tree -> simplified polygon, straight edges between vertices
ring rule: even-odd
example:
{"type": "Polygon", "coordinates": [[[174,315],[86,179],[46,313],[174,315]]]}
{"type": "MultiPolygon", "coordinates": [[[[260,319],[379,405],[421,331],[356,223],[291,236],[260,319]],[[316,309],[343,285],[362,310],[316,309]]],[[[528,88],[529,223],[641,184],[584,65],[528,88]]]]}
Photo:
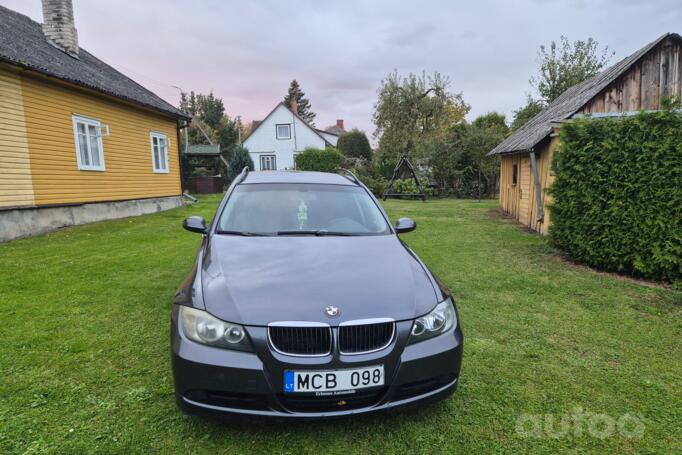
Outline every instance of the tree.
{"type": "Polygon", "coordinates": [[[238,145],[233,148],[227,171],[227,175],[230,181],[231,181],[241,173],[244,167],[248,167],[250,171],[254,170],[254,164],[248,152],[248,149],[240,145],[238,145]]]}
{"type": "Polygon", "coordinates": [[[529,94],[526,101],[526,105],[514,111],[514,117],[511,126],[511,131],[515,131],[521,127],[531,119],[541,112],[545,107],[545,103],[540,100],[534,100],[529,94]]]}
{"type": "Polygon", "coordinates": [[[553,40],[548,47],[541,45],[538,54],[540,66],[538,75],[530,79],[531,85],[535,86],[545,102],[551,103],[568,88],[581,82],[593,76],[606,66],[614,53],[608,51],[608,47],[599,50],[599,43],[591,37],[586,40],[580,40],[570,43],[567,37],[561,35],[559,45],[553,40]]]}
{"type": "Polygon", "coordinates": [[[456,123],[462,122],[470,107],[463,101],[461,93],[449,92],[450,80],[437,72],[427,77],[425,73],[420,76],[411,73],[403,78],[395,71],[382,80],[374,110],[373,119],[376,129],[373,136],[379,139],[378,164],[384,173],[390,173],[398,158],[408,147],[418,147],[421,142],[430,142],[444,138],[449,128],[456,123]]]}
{"type": "Polygon", "coordinates": [[[179,109],[192,116],[193,119],[189,129],[189,142],[192,144],[209,144],[208,140],[201,130],[202,129],[209,137],[213,143],[220,143],[221,153],[228,153],[238,141],[238,126],[236,122],[225,114],[225,108],[222,99],[215,97],[211,91],[208,95],[196,94],[192,91],[188,94],[184,92],[181,95],[179,109]]]}
{"type": "Polygon", "coordinates": [[[367,137],[364,132],[357,129],[354,129],[349,132],[343,134],[338,138],[337,147],[338,150],[348,157],[355,158],[364,158],[370,163],[372,159],[372,151],[367,137]]]}
{"type": "Polygon", "coordinates": [[[284,98],[283,102],[287,107],[291,107],[292,100],[295,100],[298,110],[298,115],[311,126],[314,126],[314,121],[316,114],[311,109],[310,101],[305,96],[305,94],[300,87],[298,82],[295,78],[290,84],[287,95],[284,98]]]}
{"type": "Polygon", "coordinates": [[[461,197],[492,196],[495,192],[499,170],[499,157],[488,157],[487,153],[504,139],[509,133],[505,115],[493,112],[478,117],[470,124],[462,122],[451,127],[443,144],[435,149],[431,162],[434,178],[443,191],[461,197]]]}
{"type": "Polygon", "coordinates": [[[504,135],[508,134],[509,128],[506,122],[506,116],[503,114],[495,112],[490,112],[476,118],[471,125],[476,128],[483,129],[487,129],[501,132],[504,135]]]}
{"type": "MultiPolygon", "coordinates": [[[[225,108],[222,99],[218,98],[211,92],[207,95],[191,92],[182,92],[180,98],[179,109],[193,117],[188,130],[188,144],[209,144],[209,140],[215,144],[219,144],[221,153],[229,160],[230,152],[237,143],[239,134],[237,123],[225,114],[225,108]]],[[[205,158],[201,157],[189,157],[182,154],[183,181],[194,175],[216,175],[221,174],[226,176],[226,170],[223,161],[216,157],[205,158]]],[[[182,146],[184,152],[184,140],[182,146]]]]}

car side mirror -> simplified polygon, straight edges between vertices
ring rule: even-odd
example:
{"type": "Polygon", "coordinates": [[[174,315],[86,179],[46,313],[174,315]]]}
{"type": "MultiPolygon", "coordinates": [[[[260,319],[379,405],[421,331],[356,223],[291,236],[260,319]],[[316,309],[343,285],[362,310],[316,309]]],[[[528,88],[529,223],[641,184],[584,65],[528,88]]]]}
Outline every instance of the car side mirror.
{"type": "Polygon", "coordinates": [[[397,220],[395,224],[395,229],[397,233],[404,233],[412,231],[416,228],[416,222],[410,218],[403,217],[397,220]]]}
{"type": "Polygon", "coordinates": [[[203,217],[197,216],[191,216],[184,220],[183,224],[183,228],[191,232],[206,234],[207,230],[206,223],[203,217]]]}

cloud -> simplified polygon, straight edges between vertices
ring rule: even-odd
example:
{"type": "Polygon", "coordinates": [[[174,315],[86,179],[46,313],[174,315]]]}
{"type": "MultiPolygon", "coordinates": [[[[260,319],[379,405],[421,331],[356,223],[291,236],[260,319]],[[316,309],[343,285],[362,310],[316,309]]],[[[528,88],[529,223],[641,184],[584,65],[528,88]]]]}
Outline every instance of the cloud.
{"type": "MultiPolygon", "coordinates": [[[[571,40],[593,37],[617,52],[616,61],[667,31],[679,31],[682,15],[678,0],[597,0],[576,2],[569,0],[534,0],[469,2],[394,0],[327,2],[308,0],[242,2],[161,0],[101,2],[89,0],[73,0],[81,46],[174,104],[179,96],[173,85],[201,92],[212,91],[224,100],[229,115],[240,115],[246,120],[262,118],[282,99],[292,78],[298,79],[317,113],[317,126],[332,125],[337,118],[345,118],[346,125],[372,132],[371,114],[381,79],[396,68],[401,74],[438,71],[451,78],[453,91],[460,92],[472,108],[470,117],[496,110],[511,116],[511,112],[523,104],[530,87],[527,80],[536,70],[536,53],[539,46],[566,34],[571,40]]],[[[0,0],[0,4],[41,20],[40,0],[0,0]]]]}

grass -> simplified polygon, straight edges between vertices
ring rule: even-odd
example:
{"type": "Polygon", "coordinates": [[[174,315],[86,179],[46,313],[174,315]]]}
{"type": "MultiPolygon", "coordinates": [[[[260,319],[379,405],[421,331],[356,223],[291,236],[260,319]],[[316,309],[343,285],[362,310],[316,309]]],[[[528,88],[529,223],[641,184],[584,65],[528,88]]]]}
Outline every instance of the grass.
{"type": "MultiPolygon", "coordinates": [[[[402,236],[456,295],[465,336],[465,352],[460,387],[450,400],[415,411],[334,421],[299,424],[231,425],[182,415],[174,405],[169,359],[169,307],[174,290],[191,266],[200,238],[181,229],[181,220],[192,213],[211,217],[219,199],[209,196],[194,206],[146,216],[82,226],[0,245],[0,453],[191,453],[272,452],[279,453],[522,452],[553,453],[563,451],[681,453],[680,426],[682,419],[682,294],[675,290],[653,287],[576,266],[557,258],[545,238],[527,232],[497,214],[494,202],[443,200],[422,202],[390,201],[384,205],[392,217],[411,216],[419,223],[417,231],[402,236]],[[579,411],[618,419],[627,413],[643,424],[642,435],[628,438],[615,429],[609,437],[594,437],[585,423],[550,438],[544,425],[537,437],[524,437],[516,431],[518,421],[528,415],[558,420],[579,411]]],[[[609,432],[607,417],[592,417],[596,430],[609,432]]]]}

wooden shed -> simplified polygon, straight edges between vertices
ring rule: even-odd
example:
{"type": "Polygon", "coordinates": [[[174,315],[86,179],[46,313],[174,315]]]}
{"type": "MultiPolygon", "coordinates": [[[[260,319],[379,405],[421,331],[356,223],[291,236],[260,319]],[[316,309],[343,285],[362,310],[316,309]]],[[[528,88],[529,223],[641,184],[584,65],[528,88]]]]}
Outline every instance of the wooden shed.
{"type": "Polygon", "coordinates": [[[601,117],[634,113],[641,110],[660,110],[662,100],[671,97],[682,98],[682,38],[679,34],[667,33],[631,55],[591,78],[568,89],[542,111],[492,150],[489,155],[501,155],[501,167],[499,205],[502,210],[530,228],[543,234],[547,232],[551,218],[548,206],[551,201],[545,191],[553,182],[551,163],[554,151],[558,145],[557,128],[563,121],[584,116],[601,117]]]}

